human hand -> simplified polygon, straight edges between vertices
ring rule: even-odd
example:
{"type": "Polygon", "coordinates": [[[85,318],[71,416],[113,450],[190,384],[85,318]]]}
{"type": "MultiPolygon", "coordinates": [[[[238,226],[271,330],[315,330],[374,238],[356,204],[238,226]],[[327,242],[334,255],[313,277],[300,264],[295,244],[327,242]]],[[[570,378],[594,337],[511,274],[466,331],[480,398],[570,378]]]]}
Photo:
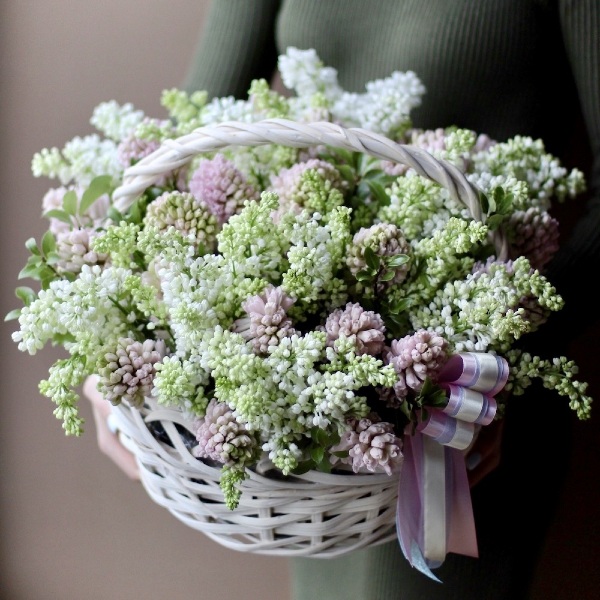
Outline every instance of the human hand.
{"type": "Polygon", "coordinates": [[[111,405],[97,390],[98,376],[89,376],[83,384],[83,393],[90,401],[93,412],[99,449],[124,471],[127,476],[133,480],[140,480],[139,471],[134,455],[130,452],[121,444],[117,435],[109,428],[107,419],[111,413],[111,405]]]}
{"type": "Polygon", "coordinates": [[[487,475],[497,468],[500,462],[502,435],[504,424],[504,420],[500,419],[480,429],[471,447],[467,450],[465,458],[469,483],[471,488],[481,481],[487,475]]]}

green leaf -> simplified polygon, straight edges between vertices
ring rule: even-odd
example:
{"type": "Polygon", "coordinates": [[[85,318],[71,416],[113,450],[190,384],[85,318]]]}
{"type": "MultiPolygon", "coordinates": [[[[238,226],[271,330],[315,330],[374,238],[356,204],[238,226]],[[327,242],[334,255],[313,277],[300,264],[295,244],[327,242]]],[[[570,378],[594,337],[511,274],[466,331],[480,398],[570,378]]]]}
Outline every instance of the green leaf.
{"type": "Polygon", "coordinates": [[[83,193],[79,208],[80,214],[85,214],[91,205],[102,195],[110,193],[112,186],[112,177],[109,175],[102,175],[94,178],[87,189],[83,193]]]}
{"type": "Polygon", "coordinates": [[[393,313],[401,313],[406,311],[413,303],[412,299],[407,297],[397,301],[392,305],[391,309],[393,313]]]}
{"type": "Polygon", "coordinates": [[[324,456],[322,460],[317,464],[317,469],[322,472],[328,473],[331,472],[332,466],[330,461],[324,456]]]}
{"type": "Polygon", "coordinates": [[[496,230],[504,222],[505,218],[503,215],[497,213],[492,215],[487,219],[486,224],[490,230],[496,230]]]}
{"type": "Polygon", "coordinates": [[[380,257],[374,252],[372,248],[366,246],[364,253],[364,257],[367,264],[369,268],[376,272],[380,266],[380,257]]]}
{"type": "Polygon", "coordinates": [[[4,321],[9,321],[18,319],[21,313],[21,309],[14,309],[9,312],[9,314],[8,312],[4,318],[4,321]]]}
{"type": "Polygon", "coordinates": [[[336,167],[343,179],[347,181],[353,181],[355,177],[355,173],[354,171],[350,166],[346,165],[337,165],[336,167]]]}
{"type": "Polygon", "coordinates": [[[60,260],[59,256],[56,252],[52,252],[46,256],[45,259],[46,264],[50,266],[56,265],[60,260]]]}
{"type": "Polygon", "coordinates": [[[373,276],[370,272],[366,270],[362,270],[357,273],[355,277],[357,281],[363,282],[367,282],[373,280],[373,276]]]}
{"type": "Polygon", "coordinates": [[[296,475],[300,475],[305,473],[309,471],[315,467],[313,466],[315,466],[313,461],[304,461],[299,463],[297,467],[291,472],[296,475]]]}
{"type": "Polygon", "coordinates": [[[392,270],[386,270],[379,278],[380,281],[383,282],[391,281],[395,276],[397,274],[392,270]]]}
{"type": "Polygon", "coordinates": [[[54,236],[51,231],[47,231],[44,235],[41,241],[42,251],[45,257],[54,251],[56,247],[56,241],[54,236]]]}
{"type": "Polygon", "coordinates": [[[311,448],[310,453],[311,458],[315,461],[316,464],[320,464],[323,460],[325,453],[325,449],[322,447],[319,446],[311,448]]]}
{"type": "Polygon", "coordinates": [[[37,296],[33,289],[25,286],[20,286],[15,289],[15,293],[18,298],[21,299],[25,306],[28,306],[37,296]]]}
{"type": "Polygon", "coordinates": [[[116,224],[120,224],[121,222],[124,218],[123,214],[120,212],[115,208],[111,206],[108,210],[107,212],[107,216],[116,224]]]}
{"type": "Polygon", "coordinates": [[[66,211],[59,209],[51,209],[43,214],[44,217],[49,219],[54,218],[69,224],[72,224],[72,219],[70,215],[66,211]]]}
{"type": "Polygon", "coordinates": [[[70,190],[64,195],[63,199],[62,204],[64,211],[70,215],[76,216],[77,212],[77,206],[78,200],[77,195],[74,190],[70,190]]]}
{"type": "Polygon", "coordinates": [[[50,274],[47,273],[43,273],[40,277],[40,281],[42,289],[47,290],[50,286],[50,285],[56,278],[55,274],[54,273],[50,274]]]}
{"type": "Polygon", "coordinates": [[[404,266],[410,259],[409,255],[403,254],[400,254],[393,256],[386,259],[386,265],[390,268],[398,268],[404,266]]]}
{"type": "Polygon", "coordinates": [[[37,280],[41,279],[39,274],[42,267],[42,263],[40,258],[36,256],[32,256],[24,268],[20,271],[18,275],[18,279],[31,278],[37,280]],[[31,260],[32,258],[37,260],[31,260]]]}
{"type": "Polygon", "coordinates": [[[430,378],[427,377],[424,382],[422,387],[416,399],[417,405],[422,407],[426,406],[433,407],[442,407],[446,405],[448,400],[446,392],[437,385],[432,382],[430,378]]]}
{"type": "Polygon", "coordinates": [[[480,202],[482,209],[483,214],[488,214],[494,210],[490,207],[490,201],[486,195],[482,193],[480,195],[480,202]]]}
{"type": "Polygon", "coordinates": [[[512,208],[514,197],[512,193],[504,193],[495,200],[497,205],[496,212],[499,214],[505,215],[512,212],[512,208]]]}
{"type": "Polygon", "coordinates": [[[25,242],[25,246],[32,254],[36,255],[40,255],[40,252],[36,241],[35,238],[30,238],[25,242]]]}
{"type": "Polygon", "coordinates": [[[325,445],[329,442],[329,437],[326,431],[318,427],[311,428],[311,437],[316,445],[325,445]]]}
{"type": "Polygon", "coordinates": [[[71,343],[75,341],[75,337],[69,333],[63,334],[59,333],[55,333],[52,338],[52,344],[55,346],[64,346],[65,343],[71,343]]]}
{"type": "Polygon", "coordinates": [[[381,205],[388,205],[390,202],[390,198],[386,192],[384,187],[379,183],[375,181],[368,181],[367,183],[370,191],[376,201],[381,205]]]}
{"type": "Polygon", "coordinates": [[[349,455],[349,451],[347,450],[343,450],[345,451],[337,451],[330,453],[333,455],[339,458],[347,458],[349,455]]]}
{"type": "Polygon", "coordinates": [[[128,217],[128,221],[134,224],[138,224],[141,223],[143,218],[142,213],[140,206],[139,200],[136,200],[132,205],[129,211],[128,217]]]}

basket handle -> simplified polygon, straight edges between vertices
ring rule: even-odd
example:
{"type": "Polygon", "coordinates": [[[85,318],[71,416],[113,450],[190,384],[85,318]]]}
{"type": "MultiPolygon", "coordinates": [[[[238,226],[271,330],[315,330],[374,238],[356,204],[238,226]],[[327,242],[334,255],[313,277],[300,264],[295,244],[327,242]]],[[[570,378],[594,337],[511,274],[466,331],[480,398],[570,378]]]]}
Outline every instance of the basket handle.
{"type": "MultiPolygon", "coordinates": [[[[164,174],[183,166],[198,154],[213,151],[230,146],[254,146],[272,144],[301,148],[318,145],[324,145],[364,153],[374,157],[402,164],[412,168],[419,174],[439,184],[449,191],[451,195],[462,202],[476,221],[485,221],[481,205],[482,192],[466,178],[461,171],[449,162],[437,159],[423,149],[410,145],[399,144],[381,135],[359,128],[344,128],[331,122],[317,122],[303,123],[282,119],[267,119],[253,123],[225,122],[199,128],[188,134],[175,139],[166,139],[156,151],[125,170],[122,184],[113,193],[114,207],[122,212],[129,208],[138,196],[164,174]]],[[[498,258],[505,259],[507,254],[507,242],[501,230],[491,232],[498,258]]]]}

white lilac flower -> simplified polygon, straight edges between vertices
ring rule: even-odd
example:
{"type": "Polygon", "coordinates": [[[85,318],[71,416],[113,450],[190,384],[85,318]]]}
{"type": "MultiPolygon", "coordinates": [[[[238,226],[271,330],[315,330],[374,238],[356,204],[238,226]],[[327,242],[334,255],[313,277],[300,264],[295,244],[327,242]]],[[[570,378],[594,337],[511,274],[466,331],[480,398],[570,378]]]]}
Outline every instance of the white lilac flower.
{"type": "Polygon", "coordinates": [[[243,272],[250,276],[270,278],[275,278],[279,276],[279,271],[287,243],[273,223],[272,214],[279,206],[277,195],[271,192],[263,192],[260,201],[247,201],[240,214],[233,215],[224,226],[217,236],[218,248],[219,253],[228,260],[238,263],[243,272]]]}
{"type": "Polygon", "coordinates": [[[74,184],[87,187],[96,176],[109,175],[116,183],[122,175],[122,167],[118,158],[117,144],[114,140],[101,138],[98,134],[91,134],[83,137],[77,136],[65,144],[62,150],[54,147],[50,149],[46,148],[34,154],[32,161],[32,172],[35,177],[45,176],[59,180],[62,185],[74,184]]]}
{"type": "Polygon", "coordinates": [[[290,241],[291,245],[287,253],[289,267],[283,274],[281,287],[299,303],[309,303],[318,299],[321,293],[333,281],[335,272],[341,267],[349,236],[349,211],[347,207],[338,207],[331,212],[327,225],[320,224],[320,213],[310,215],[306,210],[293,218],[283,220],[282,225],[285,237],[290,241]]]}
{"type": "Polygon", "coordinates": [[[415,73],[411,71],[404,72],[396,71],[387,78],[371,81],[366,84],[366,92],[362,94],[343,92],[333,106],[332,111],[333,117],[349,126],[357,126],[385,135],[393,139],[400,138],[411,125],[410,111],[420,105],[422,96],[425,92],[425,88],[415,73]]]}
{"type": "Polygon", "coordinates": [[[341,432],[346,418],[351,415],[360,416],[366,415],[369,411],[366,397],[355,393],[363,386],[364,380],[354,377],[350,371],[325,371],[315,370],[308,375],[305,387],[300,392],[290,407],[290,411],[294,416],[295,427],[301,426],[309,430],[314,427],[341,432]]]}
{"type": "Polygon", "coordinates": [[[249,101],[237,100],[232,96],[223,98],[214,98],[202,109],[200,117],[200,125],[206,126],[221,122],[232,121],[245,122],[249,123],[256,120],[252,105],[249,101]]]}
{"type": "Polygon", "coordinates": [[[412,169],[405,176],[397,178],[392,184],[389,190],[390,201],[388,205],[381,206],[376,216],[378,221],[393,224],[400,228],[408,240],[418,239],[431,235],[433,231],[439,228],[453,216],[469,219],[470,215],[466,207],[459,201],[453,198],[446,189],[434,182],[418,175],[412,169]]]}
{"type": "Polygon", "coordinates": [[[107,102],[104,102],[95,107],[90,123],[108,138],[118,142],[132,134],[138,125],[144,118],[144,112],[136,109],[131,103],[126,103],[120,106],[116,101],[112,100],[107,102]]]}
{"type": "Polygon", "coordinates": [[[303,50],[293,47],[288,47],[285,53],[278,58],[278,67],[282,81],[286,88],[295,92],[299,99],[309,99],[318,93],[331,100],[337,98],[342,91],[337,80],[337,72],[334,68],[324,66],[314,49],[303,50]]]}
{"type": "Polygon", "coordinates": [[[58,179],[61,184],[65,185],[69,183],[73,180],[73,171],[70,164],[66,161],[57,147],[44,148],[40,151],[35,153],[32,159],[31,168],[33,176],[36,177],[46,176],[52,179],[58,179]]]}
{"type": "Polygon", "coordinates": [[[92,179],[101,175],[110,175],[114,181],[118,181],[122,174],[122,167],[118,157],[117,144],[111,139],[102,139],[98,134],[92,134],[84,137],[75,137],[65,145],[62,151],[65,160],[70,167],[73,181],[83,186],[88,186],[92,179]]]}
{"type": "Polygon", "coordinates": [[[153,382],[154,386],[151,393],[161,405],[176,407],[182,410],[184,417],[193,420],[200,414],[204,414],[209,401],[203,388],[209,384],[209,372],[199,366],[197,362],[189,359],[183,359],[175,355],[165,357],[154,365],[155,371],[153,382]]]}
{"type": "Polygon", "coordinates": [[[543,209],[549,209],[551,198],[555,198],[560,201],[571,198],[585,190],[585,184],[584,177],[581,171],[574,169],[570,171],[560,164],[557,158],[546,152],[543,140],[517,135],[503,143],[498,143],[481,152],[474,156],[474,166],[476,172],[488,172],[494,175],[513,175],[518,179],[526,182],[531,196],[539,201],[543,209]]]}
{"type": "MultiPolygon", "coordinates": [[[[50,283],[49,288],[39,292],[38,296],[30,305],[23,308],[19,318],[20,330],[13,335],[13,339],[19,343],[19,348],[33,354],[55,337],[68,336],[76,342],[85,340],[88,347],[97,346],[96,352],[101,354],[103,346],[127,335],[130,325],[118,303],[124,291],[124,282],[130,271],[122,269],[83,265],[78,278],[71,282],[65,279],[58,279],[50,283]]],[[[96,354],[91,359],[95,364],[96,354]]]]}

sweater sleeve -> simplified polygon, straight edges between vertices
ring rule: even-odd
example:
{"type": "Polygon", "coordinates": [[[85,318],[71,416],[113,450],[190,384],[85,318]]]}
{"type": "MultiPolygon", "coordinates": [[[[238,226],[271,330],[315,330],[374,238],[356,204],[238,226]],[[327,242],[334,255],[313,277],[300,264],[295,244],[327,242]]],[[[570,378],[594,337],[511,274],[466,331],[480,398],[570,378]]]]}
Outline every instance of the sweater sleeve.
{"type": "Polygon", "coordinates": [[[211,98],[232,95],[239,99],[245,98],[252,80],[258,78],[271,79],[275,71],[277,59],[275,39],[275,23],[279,6],[279,0],[212,0],[183,86],[186,91],[206,90],[211,98]]]}
{"type": "Polygon", "coordinates": [[[567,240],[562,243],[560,251],[549,265],[547,275],[565,301],[565,307],[551,321],[553,325],[550,329],[556,334],[572,339],[583,332],[598,320],[597,298],[590,292],[589,285],[596,278],[600,262],[600,4],[595,0],[560,0],[560,16],[564,43],[577,89],[592,156],[590,171],[585,174],[588,185],[587,206],[574,224],[567,240]]]}

